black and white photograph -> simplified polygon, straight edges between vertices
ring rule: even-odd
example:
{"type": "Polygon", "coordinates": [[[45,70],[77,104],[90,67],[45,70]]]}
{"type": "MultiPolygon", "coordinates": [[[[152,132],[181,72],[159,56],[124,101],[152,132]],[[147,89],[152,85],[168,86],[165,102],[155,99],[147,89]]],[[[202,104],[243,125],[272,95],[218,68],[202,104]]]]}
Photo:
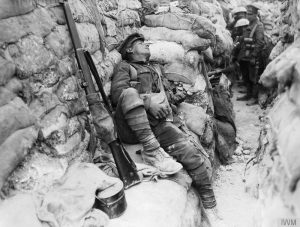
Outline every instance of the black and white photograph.
{"type": "Polygon", "coordinates": [[[0,227],[296,227],[300,227],[300,0],[4,0],[0,0],[0,227]]]}

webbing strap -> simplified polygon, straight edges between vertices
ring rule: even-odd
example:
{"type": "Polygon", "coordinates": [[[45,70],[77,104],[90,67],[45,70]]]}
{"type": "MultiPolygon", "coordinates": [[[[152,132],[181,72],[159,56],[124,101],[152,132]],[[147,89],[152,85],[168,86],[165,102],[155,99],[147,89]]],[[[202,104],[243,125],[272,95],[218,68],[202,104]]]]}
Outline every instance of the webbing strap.
{"type": "Polygon", "coordinates": [[[129,63],[130,69],[130,77],[132,81],[136,81],[137,79],[137,70],[130,64],[129,63]]]}
{"type": "Polygon", "coordinates": [[[253,38],[255,32],[257,28],[258,24],[256,24],[253,28],[250,34],[249,38],[253,38]]]}

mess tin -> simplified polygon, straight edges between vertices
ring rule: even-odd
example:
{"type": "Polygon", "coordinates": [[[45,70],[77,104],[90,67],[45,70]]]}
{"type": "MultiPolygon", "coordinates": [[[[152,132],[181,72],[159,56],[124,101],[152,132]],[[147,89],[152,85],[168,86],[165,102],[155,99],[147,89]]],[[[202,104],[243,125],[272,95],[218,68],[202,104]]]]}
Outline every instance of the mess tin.
{"type": "Polygon", "coordinates": [[[127,207],[127,204],[125,196],[123,183],[121,181],[117,184],[112,186],[111,187],[101,191],[102,190],[97,190],[95,196],[94,208],[99,209],[106,213],[109,217],[111,219],[116,218],[122,215],[125,211],[127,207]]]}

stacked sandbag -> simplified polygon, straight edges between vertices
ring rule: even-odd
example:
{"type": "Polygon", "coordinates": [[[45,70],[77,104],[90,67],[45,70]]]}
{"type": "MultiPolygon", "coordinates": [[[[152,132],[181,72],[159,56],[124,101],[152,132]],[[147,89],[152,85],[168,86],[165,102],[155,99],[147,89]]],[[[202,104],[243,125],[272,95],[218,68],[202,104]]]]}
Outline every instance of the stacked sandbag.
{"type": "Polygon", "coordinates": [[[140,33],[144,35],[145,39],[150,40],[157,41],[161,41],[163,40],[168,41],[175,42],[182,45],[185,50],[197,50],[201,51],[205,50],[210,46],[211,42],[211,40],[199,37],[199,36],[191,31],[187,30],[174,30],[164,27],[151,27],[143,26],[139,31],[140,33]]]}
{"type": "Polygon", "coordinates": [[[181,115],[184,120],[186,125],[191,132],[195,134],[196,140],[204,149],[212,163],[214,162],[215,157],[214,149],[215,151],[215,144],[216,143],[212,142],[214,137],[213,126],[213,122],[211,117],[207,114],[206,113],[204,109],[198,106],[190,104],[191,103],[182,102],[178,107],[179,114],[181,115]]]}
{"type": "Polygon", "coordinates": [[[212,163],[214,159],[214,149],[215,147],[212,118],[206,112],[212,113],[213,107],[210,101],[211,97],[207,90],[206,82],[202,73],[202,69],[201,62],[203,57],[201,52],[206,51],[212,58],[212,49],[215,44],[216,39],[215,35],[216,31],[214,26],[210,20],[199,15],[193,14],[186,14],[170,12],[167,12],[155,15],[155,14],[146,15],[144,19],[144,26],[138,31],[144,35],[146,41],[150,43],[151,60],[161,63],[164,68],[164,74],[173,86],[170,90],[176,95],[177,92],[186,94],[186,104],[179,104],[179,111],[184,113],[184,118],[187,125],[196,138],[196,141],[201,144],[209,155],[212,163]],[[196,125],[201,125],[204,127],[196,129],[196,125]]]}
{"type": "Polygon", "coordinates": [[[212,98],[213,96],[214,110],[214,119],[216,130],[215,132],[216,136],[215,141],[216,139],[216,150],[219,156],[219,158],[222,164],[227,164],[232,160],[232,156],[237,146],[236,138],[237,132],[235,122],[235,116],[233,108],[233,104],[231,101],[230,89],[231,83],[229,79],[223,74],[221,75],[219,83],[213,86],[213,92],[212,98]]]}
{"type": "Polygon", "coordinates": [[[114,1],[110,1],[106,0],[104,1],[97,1],[97,7],[99,11],[100,18],[102,22],[105,35],[106,46],[110,51],[116,48],[128,35],[137,31],[140,26],[141,22],[140,16],[138,12],[142,10],[142,5],[140,1],[136,0],[132,0],[126,1],[127,0],[114,1]]]}
{"type": "Polygon", "coordinates": [[[223,10],[228,3],[223,3],[223,6],[217,1],[191,0],[193,1],[179,1],[179,7],[189,12],[206,18],[212,22],[215,31],[215,41],[212,47],[213,53],[216,58],[221,57],[219,58],[224,58],[224,55],[228,57],[231,53],[233,46],[233,41],[230,34],[226,29],[226,24],[225,19],[228,20],[230,19],[226,19],[223,10]]]}
{"type": "Polygon", "coordinates": [[[200,37],[203,38],[209,39],[214,42],[215,29],[213,25],[210,20],[209,20],[204,17],[193,14],[182,14],[168,13],[164,13],[166,14],[156,15],[147,15],[146,14],[144,24],[150,27],[166,27],[175,30],[190,30],[192,31],[200,37]]]}
{"type": "MultiPolygon", "coordinates": [[[[1,114],[0,169],[0,187],[6,196],[15,191],[36,191],[45,192],[53,182],[64,174],[70,162],[79,161],[89,161],[91,155],[87,151],[91,130],[86,112],[87,106],[84,92],[77,75],[78,67],[74,57],[74,51],[63,11],[61,5],[44,2],[37,5],[35,1],[14,1],[14,5],[4,0],[0,5],[1,18],[0,25],[1,32],[0,37],[0,52],[3,53],[0,58],[0,110],[1,114]]],[[[91,10],[91,6],[95,5],[96,1],[69,0],[69,2],[83,47],[91,53],[105,86],[105,90],[109,92],[109,81],[115,67],[121,60],[120,54],[115,50],[110,51],[101,44],[107,40],[102,39],[101,28],[107,32],[106,27],[98,23],[94,14],[91,10]]],[[[120,9],[124,9],[116,24],[121,27],[121,22],[125,22],[124,28],[134,23],[138,24],[139,18],[133,16],[130,10],[137,10],[141,4],[137,1],[118,1],[120,9]]],[[[116,1],[102,1],[101,5],[106,12],[119,9],[116,1]]]]}
{"type": "Polygon", "coordinates": [[[257,4],[261,7],[260,11],[260,17],[264,27],[266,35],[270,37],[273,45],[275,46],[273,51],[270,55],[269,59],[272,60],[286,49],[294,40],[294,38],[297,34],[297,25],[298,21],[297,12],[294,11],[296,1],[276,1],[272,2],[260,2],[257,4]]]}

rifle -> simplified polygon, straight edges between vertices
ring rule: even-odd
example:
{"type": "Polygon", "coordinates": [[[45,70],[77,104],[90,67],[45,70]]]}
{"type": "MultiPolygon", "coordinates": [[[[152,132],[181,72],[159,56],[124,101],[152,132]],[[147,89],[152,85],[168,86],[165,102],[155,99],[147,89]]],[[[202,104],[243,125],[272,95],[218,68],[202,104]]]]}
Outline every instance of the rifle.
{"type": "Polygon", "coordinates": [[[117,133],[112,115],[112,109],[109,101],[104,91],[101,80],[91,56],[90,53],[82,48],[78,32],[67,0],[61,1],[66,19],[68,28],[70,32],[72,42],[75,52],[75,54],[79,69],[81,84],[86,94],[89,108],[98,137],[103,139],[109,146],[116,164],[120,179],[123,181],[125,189],[141,182],[141,180],[137,172],[136,164],[132,160],[117,136],[117,133]],[[99,95],[96,90],[92,77],[93,75],[102,98],[104,105],[101,103],[99,95]],[[113,128],[108,129],[109,127],[113,128]]]}
{"type": "Polygon", "coordinates": [[[227,67],[223,69],[219,69],[212,71],[211,71],[207,73],[208,77],[211,77],[213,75],[223,73],[228,73],[233,71],[236,70],[237,67],[239,67],[238,63],[234,63],[232,64],[227,67]]]}

